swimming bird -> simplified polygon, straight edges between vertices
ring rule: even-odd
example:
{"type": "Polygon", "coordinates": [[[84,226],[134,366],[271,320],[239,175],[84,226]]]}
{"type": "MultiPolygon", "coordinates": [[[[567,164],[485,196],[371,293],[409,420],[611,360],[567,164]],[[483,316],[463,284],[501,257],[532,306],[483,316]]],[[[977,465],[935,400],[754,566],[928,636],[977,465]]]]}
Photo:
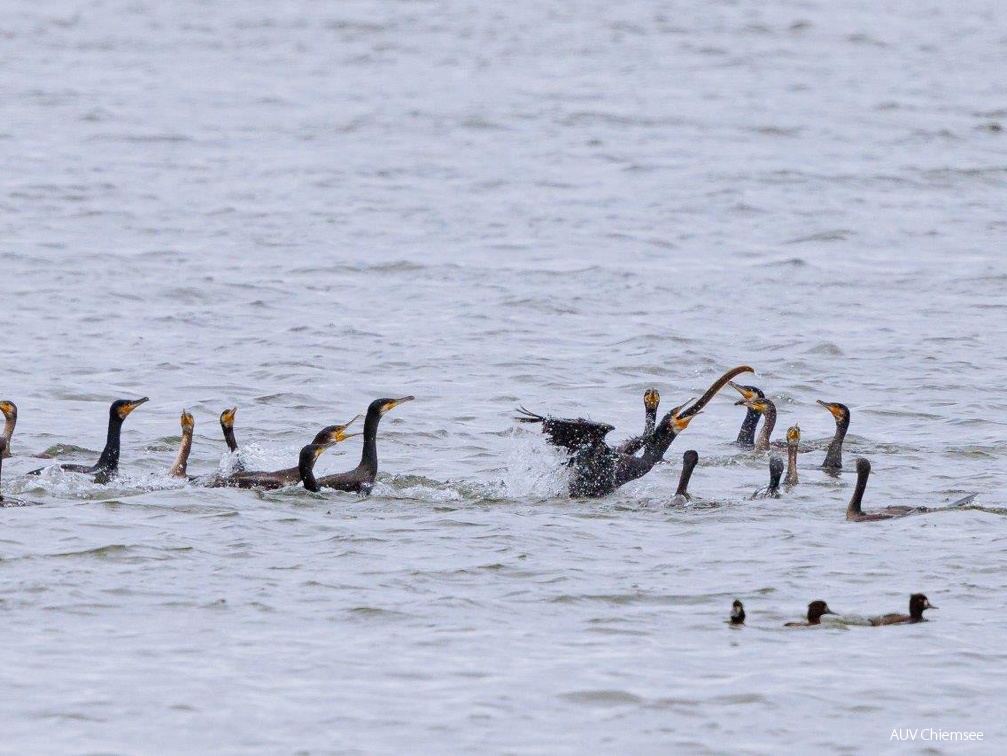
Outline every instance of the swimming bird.
{"type": "Polygon", "coordinates": [[[183,409],[180,420],[181,430],[181,438],[175,462],[172,467],[169,474],[174,477],[178,477],[187,478],[187,463],[192,444],[194,427],[194,420],[192,415],[187,411],[183,409]]]}
{"type": "Polygon", "coordinates": [[[798,449],[801,438],[800,427],[796,424],[787,429],[787,445],[788,457],[786,474],[784,483],[788,490],[796,486],[798,482],[797,459],[798,449]]]}
{"type": "Polygon", "coordinates": [[[821,600],[817,600],[811,602],[808,606],[806,622],[791,622],[785,623],[784,627],[804,627],[820,625],[822,616],[827,614],[832,615],[836,615],[836,613],[830,610],[826,602],[821,600]]]}
{"type": "Polygon", "coordinates": [[[5,421],[3,431],[0,437],[6,442],[2,454],[3,457],[8,458],[11,456],[10,447],[12,437],[17,421],[17,415],[18,411],[16,405],[7,399],[0,401],[0,413],[2,413],[5,421]]]}
{"type": "MultiPolygon", "coordinates": [[[[755,432],[761,415],[760,411],[748,407],[736,440],[735,444],[744,448],[753,448],[755,444],[755,432]]],[[[751,400],[766,397],[762,390],[754,386],[737,384],[732,381],[728,384],[742,395],[743,400],[751,400]]]]}
{"type": "Polygon", "coordinates": [[[320,487],[359,493],[366,495],[370,493],[377,475],[378,463],[376,440],[378,426],[382,417],[388,412],[403,403],[414,400],[415,397],[410,395],[399,399],[387,398],[377,399],[371,402],[365,416],[363,435],[364,439],[360,463],[355,468],[347,472],[320,477],[317,482],[320,487]]]}
{"type": "Polygon", "coordinates": [[[936,507],[897,505],[888,506],[879,511],[867,512],[862,511],[862,500],[871,471],[871,463],[865,458],[856,458],[857,480],[855,488],[847,508],[846,519],[850,521],[875,521],[886,520],[910,515],[930,513],[964,506],[971,503],[976,497],[976,493],[969,494],[943,507],[936,507]]]}
{"type": "Polygon", "coordinates": [[[743,625],[746,617],[743,605],[740,600],[733,600],[732,609],[730,617],[730,624],[735,625],[743,625]]]}
{"type": "Polygon", "coordinates": [[[683,462],[678,487],[676,493],[670,503],[673,506],[683,506],[687,504],[691,501],[691,496],[687,490],[690,479],[699,459],[698,454],[695,450],[689,449],[683,455],[683,462]]]}
{"type": "Polygon", "coordinates": [[[741,366],[730,370],[713,383],[704,395],[687,409],[676,407],[664,416],[644,442],[642,457],[622,453],[607,444],[604,439],[614,426],[584,419],[563,419],[539,415],[522,407],[518,409],[522,416],[514,418],[520,422],[541,424],[543,431],[552,445],[565,449],[568,455],[567,465],[571,468],[569,495],[575,497],[599,497],[611,493],[626,483],[639,478],[647,473],[660,461],[674,439],[718,392],[734,377],[745,372],[753,372],[749,366],[741,366]]]}
{"type": "Polygon", "coordinates": [[[617,447],[618,452],[624,454],[636,454],[643,446],[646,440],[653,432],[655,428],[658,408],[660,401],[660,394],[656,388],[648,388],[644,394],[645,418],[644,432],[639,436],[630,438],[617,447]]]}
{"type": "MultiPolygon", "coordinates": [[[[97,462],[93,465],[86,465],[62,463],[57,466],[64,471],[90,474],[95,473],[94,483],[106,484],[117,474],[120,454],[120,442],[122,425],[126,417],[139,406],[147,402],[148,398],[144,397],[136,400],[119,399],[111,403],[109,410],[109,418],[106,444],[97,462]]],[[[27,475],[35,475],[40,474],[45,467],[30,471],[27,475]]]]}
{"type": "Polygon", "coordinates": [[[923,611],[927,609],[937,609],[938,607],[932,605],[924,594],[918,593],[910,595],[909,608],[909,614],[892,613],[877,617],[870,618],[869,621],[872,626],[878,626],[898,624],[905,624],[923,622],[927,620],[923,617],[923,611]]]}
{"type": "Polygon", "coordinates": [[[829,410],[836,422],[836,428],[834,436],[830,443],[824,460],[821,466],[828,471],[839,471],[842,467],[842,445],[850,423],[850,410],[846,405],[839,403],[828,403],[817,399],[817,403],[829,410]]]}
{"type": "MultiPolygon", "coordinates": [[[[299,454],[298,466],[269,472],[263,471],[243,471],[224,476],[215,476],[207,480],[196,479],[208,487],[230,487],[271,490],[301,482],[303,470],[299,454]]],[[[359,415],[345,424],[328,426],[317,433],[310,445],[321,447],[312,459],[312,467],[316,458],[325,448],[349,438],[361,434],[355,433],[346,433],[346,428],[358,419],[359,415]]]]}
{"type": "Polygon", "coordinates": [[[239,448],[234,433],[234,423],[237,407],[233,407],[223,411],[220,415],[219,420],[225,442],[228,446],[229,452],[233,455],[233,459],[231,467],[232,472],[240,472],[244,471],[244,466],[238,455],[239,448]]]}
{"type": "Polygon", "coordinates": [[[773,455],[769,461],[770,480],[769,485],[754,492],[749,499],[774,498],[780,498],[779,486],[784,467],[783,461],[780,457],[773,455]]]}
{"type": "Polygon", "coordinates": [[[777,419],[777,412],[775,404],[769,399],[765,397],[755,397],[757,398],[739,400],[736,404],[745,406],[763,416],[764,420],[760,433],[754,444],[754,451],[768,451],[771,447],[770,438],[777,419]]]}

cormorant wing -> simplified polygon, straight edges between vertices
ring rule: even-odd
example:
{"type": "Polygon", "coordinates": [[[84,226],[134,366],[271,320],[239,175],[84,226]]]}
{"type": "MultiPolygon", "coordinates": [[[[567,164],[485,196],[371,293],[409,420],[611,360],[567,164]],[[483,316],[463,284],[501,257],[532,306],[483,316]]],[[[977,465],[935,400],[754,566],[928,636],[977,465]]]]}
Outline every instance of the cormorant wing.
{"type": "Polygon", "coordinates": [[[605,443],[605,436],[615,428],[611,425],[581,418],[575,419],[564,419],[540,416],[521,407],[517,410],[523,414],[515,419],[521,422],[541,423],[543,432],[548,436],[549,442],[555,446],[562,447],[573,453],[585,447],[605,443]]]}

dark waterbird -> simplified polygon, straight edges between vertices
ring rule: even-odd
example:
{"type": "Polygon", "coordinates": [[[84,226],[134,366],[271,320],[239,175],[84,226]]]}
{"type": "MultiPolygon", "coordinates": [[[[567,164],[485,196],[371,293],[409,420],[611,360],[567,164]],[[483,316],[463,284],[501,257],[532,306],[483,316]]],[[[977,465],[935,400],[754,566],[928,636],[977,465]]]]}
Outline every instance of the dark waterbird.
{"type": "Polygon", "coordinates": [[[754,370],[747,366],[739,366],[727,372],[711,385],[704,395],[688,408],[676,407],[664,416],[644,442],[641,456],[626,454],[607,444],[604,437],[615,428],[608,424],[582,419],[563,419],[538,415],[522,407],[517,410],[523,414],[515,420],[527,423],[539,423],[551,444],[567,451],[570,471],[569,495],[575,497],[600,497],[611,493],[626,483],[644,476],[661,460],[673,440],[725,385],[736,376],[754,370]]]}
{"type": "Polygon", "coordinates": [[[826,471],[835,473],[842,469],[842,445],[850,424],[850,409],[843,403],[828,403],[817,399],[817,403],[827,409],[834,417],[836,425],[834,436],[827,450],[822,466],[826,471]]]}
{"type": "Polygon", "coordinates": [[[871,463],[865,458],[858,458],[856,462],[857,480],[855,488],[848,505],[846,515],[846,520],[859,522],[887,520],[917,514],[924,514],[963,506],[969,504],[976,498],[977,494],[973,493],[959,499],[944,507],[937,508],[922,506],[894,505],[888,506],[879,511],[866,512],[862,511],[862,501],[871,471],[871,463]]]}
{"type": "Polygon", "coordinates": [[[699,458],[697,450],[689,449],[683,455],[683,461],[678,486],[675,494],[671,501],[671,506],[683,506],[689,503],[692,497],[688,492],[688,486],[694,470],[698,463],[699,458]]]}
{"type": "Polygon", "coordinates": [[[804,627],[821,625],[821,617],[827,614],[832,615],[836,615],[836,613],[830,610],[826,602],[821,600],[812,601],[808,606],[806,622],[791,622],[785,623],[784,627],[804,627]]]}
{"type": "Polygon", "coordinates": [[[742,602],[737,599],[733,601],[731,614],[730,617],[730,624],[735,625],[743,625],[745,621],[746,615],[742,602]]]}
{"type": "Polygon", "coordinates": [[[371,402],[366,413],[363,433],[364,441],[360,464],[350,471],[321,477],[316,481],[319,487],[365,494],[369,494],[375,481],[378,469],[378,461],[376,441],[378,426],[382,417],[388,412],[403,403],[414,400],[414,396],[408,396],[397,399],[389,398],[377,399],[371,402]]]}
{"type": "MultiPolygon", "coordinates": [[[[147,402],[148,398],[144,397],[136,400],[119,399],[110,404],[106,444],[97,462],[93,465],[86,465],[63,463],[58,465],[61,470],[95,475],[94,482],[100,484],[106,484],[117,474],[120,454],[120,442],[122,425],[127,416],[139,406],[147,402]]],[[[26,474],[36,475],[46,468],[39,468],[26,474]]]]}
{"type": "MultiPolygon", "coordinates": [[[[317,458],[326,448],[359,434],[355,433],[346,433],[346,429],[360,417],[358,416],[344,424],[328,426],[317,433],[310,444],[302,448],[297,466],[273,471],[247,471],[235,472],[226,476],[213,476],[209,480],[197,479],[197,481],[209,487],[234,487],[238,488],[272,490],[304,481],[304,450],[310,447],[318,447],[310,460],[309,473],[317,458]]],[[[310,490],[318,490],[312,474],[310,490]]]]}
{"type": "Polygon", "coordinates": [[[237,455],[239,448],[235,437],[234,428],[234,423],[237,407],[232,407],[221,412],[219,420],[224,439],[229,451],[233,455],[232,472],[240,472],[245,469],[241,460],[237,455]]]}
{"type": "Polygon", "coordinates": [[[927,621],[923,616],[924,609],[937,609],[938,607],[932,605],[924,594],[917,593],[910,596],[909,605],[909,614],[892,613],[868,619],[872,626],[880,626],[898,624],[906,624],[917,623],[927,621]]]}
{"type": "Polygon", "coordinates": [[[770,478],[768,486],[757,490],[752,494],[751,499],[772,498],[780,498],[779,487],[784,468],[784,464],[781,458],[774,455],[769,459],[769,472],[770,478]]]}
{"type": "Polygon", "coordinates": [[[192,444],[194,428],[194,420],[192,415],[187,411],[183,409],[180,419],[181,431],[181,437],[176,459],[171,469],[169,474],[174,477],[179,477],[186,478],[187,463],[192,444]]]}

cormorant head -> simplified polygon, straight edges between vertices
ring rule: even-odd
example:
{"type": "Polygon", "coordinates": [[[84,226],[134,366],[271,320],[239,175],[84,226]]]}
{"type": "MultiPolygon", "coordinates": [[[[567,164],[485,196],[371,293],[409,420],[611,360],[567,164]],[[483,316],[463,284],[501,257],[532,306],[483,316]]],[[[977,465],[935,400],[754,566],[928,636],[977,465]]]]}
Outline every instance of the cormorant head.
{"type": "Polygon", "coordinates": [[[769,465],[771,485],[774,487],[778,486],[780,478],[783,472],[784,468],[783,460],[779,457],[774,455],[770,459],[769,465]]]}
{"type": "Polygon", "coordinates": [[[697,451],[693,449],[689,449],[683,453],[683,467],[695,467],[698,463],[699,456],[697,451]]]}
{"type": "Polygon", "coordinates": [[[361,435],[358,433],[345,433],[347,428],[360,418],[359,414],[345,424],[327,426],[317,433],[311,445],[324,445],[326,446],[338,443],[354,436],[361,435]]]}
{"type": "Polygon", "coordinates": [[[648,388],[644,394],[644,401],[646,411],[656,412],[660,402],[660,394],[656,388],[648,388]]]}
{"type": "Polygon", "coordinates": [[[775,406],[771,400],[763,397],[758,397],[751,399],[742,399],[735,403],[737,405],[743,405],[760,413],[764,413],[775,406]]]}
{"type": "Polygon", "coordinates": [[[827,614],[836,615],[836,613],[830,610],[826,602],[821,600],[817,600],[809,603],[807,616],[808,622],[812,624],[818,624],[822,616],[827,614]]]}
{"type": "Polygon", "coordinates": [[[702,412],[683,409],[687,406],[691,404],[693,400],[691,399],[685,403],[676,407],[666,414],[661,421],[661,426],[666,428],[676,435],[686,429],[693,418],[702,412]]]}
{"type": "Polygon", "coordinates": [[[135,400],[130,400],[122,399],[114,401],[110,407],[110,415],[117,418],[121,421],[125,419],[131,412],[139,406],[150,400],[146,397],[135,400]]]}
{"type": "Polygon", "coordinates": [[[220,424],[223,429],[232,429],[234,423],[237,407],[233,407],[225,410],[220,414],[220,424]]]}
{"type": "Polygon", "coordinates": [[[191,434],[194,428],[194,419],[192,414],[183,409],[181,415],[180,422],[183,433],[187,432],[191,434]]]}
{"type": "Polygon", "coordinates": [[[745,613],[743,605],[740,600],[733,600],[731,615],[730,619],[732,624],[743,624],[745,619],[745,613]]]}
{"type": "Polygon", "coordinates": [[[0,403],[0,414],[1,412],[7,421],[16,421],[17,417],[17,408],[15,404],[8,400],[2,400],[0,403]]]}
{"type": "MultiPolygon", "coordinates": [[[[732,381],[727,384],[740,393],[744,400],[750,400],[763,397],[765,396],[762,390],[756,387],[747,385],[740,385],[732,381]]],[[[743,401],[735,403],[742,405],[743,401]]]]}
{"type": "Polygon", "coordinates": [[[786,437],[788,446],[798,446],[801,438],[800,426],[796,424],[788,428],[786,437]]]}
{"type": "Polygon", "coordinates": [[[378,412],[379,416],[382,416],[392,409],[401,404],[414,399],[414,396],[408,396],[397,399],[389,398],[375,399],[369,406],[368,412],[374,411],[378,412]]]}
{"type": "Polygon", "coordinates": [[[910,615],[913,617],[921,617],[924,610],[927,609],[936,609],[939,607],[932,605],[924,594],[918,593],[910,595],[910,615]]]}
{"type": "Polygon", "coordinates": [[[856,458],[856,467],[858,478],[862,476],[865,477],[869,475],[871,471],[871,463],[865,458],[856,458]]]}
{"type": "Polygon", "coordinates": [[[817,399],[817,403],[829,410],[833,416],[837,424],[848,423],[850,418],[850,412],[847,406],[841,403],[828,403],[817,399]]]}

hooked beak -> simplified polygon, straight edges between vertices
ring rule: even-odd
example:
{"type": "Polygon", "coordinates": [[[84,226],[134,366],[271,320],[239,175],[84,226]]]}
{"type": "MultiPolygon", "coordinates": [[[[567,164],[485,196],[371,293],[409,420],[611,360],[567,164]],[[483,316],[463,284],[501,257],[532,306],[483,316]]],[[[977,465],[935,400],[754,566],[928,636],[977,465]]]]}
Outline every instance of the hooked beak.
{"type": "Polygon", "coordinates": [[[842,411],[837,405],[830,403],[825,402],[821,400],[816,400],[816,402],[828,410],[832,414],[835,419],[840,420],[842,417],[842,411]]]}
{"type": "Polygon", "coordinates": [[[237,407],[232,407],[234,408],[227,409],[222,412],[220,416],[220,423],[227,427],[232,427],[233,425],[237,409],[237,407]]]}
{"type": "Polygon", "coordinates": [[[149,401],[149,397],[145,397],[132,401],[120,407],[118,413],[121,419],[125,419],[131,412],[141,405],[149,401]]]}
{"type": "Polygon", "coordinates": [[[396,399],[391,400],[382,407],[382,414],[384,414],[403,403],[414,400],[414,396],[411,395],[396,399]]]}

